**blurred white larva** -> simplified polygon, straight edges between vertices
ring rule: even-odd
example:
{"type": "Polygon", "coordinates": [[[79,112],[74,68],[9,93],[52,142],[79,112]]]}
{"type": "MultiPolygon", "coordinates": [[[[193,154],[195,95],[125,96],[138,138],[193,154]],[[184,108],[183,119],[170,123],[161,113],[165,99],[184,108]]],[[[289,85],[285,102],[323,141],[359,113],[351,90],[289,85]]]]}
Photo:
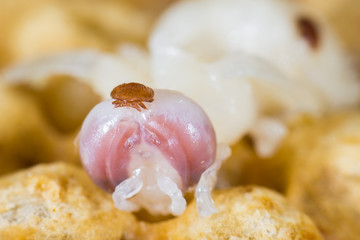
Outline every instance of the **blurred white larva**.
{"type": "MultiPolygon", "coordinates": [[[[253,132],[252,128],[258,128],[260,123],[266,124],[259,127],[267,132],[274,132],[286,116],[302,113],[319,114],[337,109],[354,106],[360,99],[360,84],[349,62],[328,26],[319,16],[292,1],[280,0],[197,0],[193,1],[179,1],[172,6],[161,16],[150,37],[149,44],[153,85],[158,87],[176,90],[195,100],[208,114],[213,123],[219,141],[231,144],[237,141],[245,134],[253,132]],[[265,128],[274,126],[276,129],[270,131],[265,128]],[[271,117],[270,123],[261,119],[271,117]],[[276,119],[278,123],[272,125],[276,119]]],[[[268,145],[257,149],[270,149],[258,154],[268,156],[273,152],[270,140],[268,145]]]]}

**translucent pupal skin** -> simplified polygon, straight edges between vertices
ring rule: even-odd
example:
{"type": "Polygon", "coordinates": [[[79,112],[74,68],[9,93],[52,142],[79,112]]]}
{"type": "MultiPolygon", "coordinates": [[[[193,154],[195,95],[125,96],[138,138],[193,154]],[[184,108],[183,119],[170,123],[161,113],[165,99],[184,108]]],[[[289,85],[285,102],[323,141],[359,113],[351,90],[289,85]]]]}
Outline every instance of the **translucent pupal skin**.
{"type": "Polygon", "coordinates": [[[137,170],[146,167],[155,171],[153,175],[162,174],[172,179],[183,193],[190,187],[196,185],[200,178],[202,173],[214,163],[216,151],[216,138],[212,125],[203,110],[191,100],[176,92],[165,90],[156,90],[153,103],[145,103],[147,110],[139,111],[130,107],[122,107],[114,108],[111,100],[104,101],[95,106],[85,119],[79,137],[79,143],[81,159],[86,170],[95,183],[106,191],[113,192],[118,185],[135,174],[137,170]],[[160,166],[152,168],[156,164],[160,166]],[[170,165],[163,167],[161,165],[170,165]]]}

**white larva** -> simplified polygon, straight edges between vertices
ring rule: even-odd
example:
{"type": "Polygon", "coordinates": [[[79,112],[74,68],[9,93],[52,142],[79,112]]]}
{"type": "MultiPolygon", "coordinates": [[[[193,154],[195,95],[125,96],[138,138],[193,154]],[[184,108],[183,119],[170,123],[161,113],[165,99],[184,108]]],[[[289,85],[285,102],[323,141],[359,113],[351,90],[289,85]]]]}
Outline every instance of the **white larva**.
{"type": "MultiPolygon", "coordinates": [[[[360,101],[360,85],[345,55],[327,25],[320,18],[301,6],[285,0],[197,0],[195,1],[182,1],[174,5],[163,14],[150,37],[149,46],[150,50],[152,78],[155,85],[180,91],[198,102],[208,113],[215,127],[219,140],[232,144],[257,125],[257,119],[264,117],[276,117],[270,121],[280,120],[285,116],[303,113],[319,114],[336,109],[353,106],[360,101]],[[303,36],[310,31],[314,36],[303,36]]],[[[270,156],[273,151],[266,151],[260,155],[270,156]]]]}

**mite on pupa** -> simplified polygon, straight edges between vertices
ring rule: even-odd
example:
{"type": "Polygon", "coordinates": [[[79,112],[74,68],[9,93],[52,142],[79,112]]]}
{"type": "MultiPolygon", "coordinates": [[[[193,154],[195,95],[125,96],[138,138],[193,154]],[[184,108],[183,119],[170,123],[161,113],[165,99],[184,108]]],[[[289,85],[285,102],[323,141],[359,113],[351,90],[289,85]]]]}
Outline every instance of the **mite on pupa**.
{"type": "Polygon", "coordinates": [[[200,216],[209,216],[216,211],[211,195],[211,191],[216,179],[216,174],[221,162],[230,153],[227,147],[218,147],[213,126],[204,111],[194,102],[176,91],[152,89],[138,83],[128,83],[120,85],[113,90],[111,95],[115,100],[106,100],[95,106],[85,119],[79,137],[80,154],[84,166],[89,175],[96,184],[105,190],[113,193],[113,200],[118,209],[129,211],[136,211],[143,207],[152,214],[169,214],[178,215],[182,214],[186,207],[186,202],[182,194],[196,187],[195,196],[200,216]],[[215,154],[219,148],[218,158],[215,154]]]}

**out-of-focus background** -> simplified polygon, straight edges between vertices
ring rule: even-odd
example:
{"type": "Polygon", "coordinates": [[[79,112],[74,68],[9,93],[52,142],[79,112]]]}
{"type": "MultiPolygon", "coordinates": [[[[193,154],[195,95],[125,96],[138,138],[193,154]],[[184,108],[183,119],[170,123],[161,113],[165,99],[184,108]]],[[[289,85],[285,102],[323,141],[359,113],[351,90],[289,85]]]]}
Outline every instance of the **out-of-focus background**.
{"type": "Polygon", "coordinates": [[[77,0],[73,1],[51,0],[18,0],[14,1],[6,0],[0,1],[0,14],[1,18],[0,25],[1,36],[0,47],[0,67],[2,68],[9,65],[38,57],[63,51],[84,48],[95,48],[110,51],[115,49],[119,43],[126,41],[136,43],[145,46],[147,37],[156,18],[160,13],[168,5],[176,0],[155,0],[151,1],[141,0],[77,0]]]}
{"type": "MultiPolygon", "coordinates": [[[[147,38],[158,15],[170,4],[177,0],[153,0],[149,1],[143,0],[76,0],[72,1],[66,0],[18,0],[14,1],[6,0],[0,0],[0,32],[1,36],[0,47],[0,67],[2,68],[9,65],[41,56],[68,50],[90,47],[109,51],[114,50],[119,43],[129,41],[145,46],[147,38]]],[[[360,55],[360,34],[356,27],[360,20],[360,3],[355,0],[292,0],[304,3],[314,10],[322,13],[329,21],[349,51],[355,55],[360,55]]]]}

